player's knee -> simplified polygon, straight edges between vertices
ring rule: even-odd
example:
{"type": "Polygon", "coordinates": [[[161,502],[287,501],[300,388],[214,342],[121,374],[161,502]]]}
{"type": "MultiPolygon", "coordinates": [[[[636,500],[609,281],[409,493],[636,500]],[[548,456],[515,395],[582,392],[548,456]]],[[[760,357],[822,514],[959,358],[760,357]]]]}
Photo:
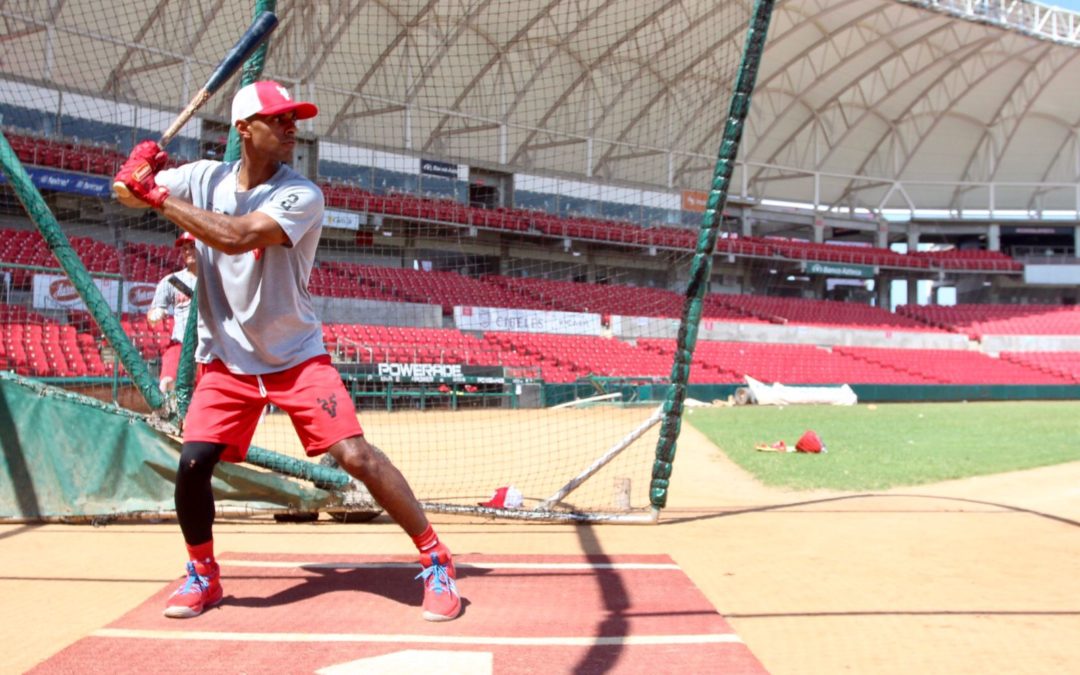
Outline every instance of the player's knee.
{"type": "Polygon", "coordinates": [[[204,479],[209,480],[226,446],[222,444],[203,442],[186,442],[182,447],[177,476],[177,483],[204,479]]]}
{"type": "Polygon", "coordinates": [[[383,462],[388,461],[382,453],[362,437],[353,437],[341,442],[330,448],[330,452],[341,468],[351,475],[363,481],[377,474],[383,462]]]}

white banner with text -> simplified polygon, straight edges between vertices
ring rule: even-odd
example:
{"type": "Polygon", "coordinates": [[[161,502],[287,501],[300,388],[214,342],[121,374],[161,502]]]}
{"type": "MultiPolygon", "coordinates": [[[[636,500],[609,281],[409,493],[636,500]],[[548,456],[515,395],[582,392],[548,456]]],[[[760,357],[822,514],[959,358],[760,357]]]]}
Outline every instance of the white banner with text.
{"type": "Polygon", "coordinates": [[[602,331],[601,317],[599,314],[484,307],[456,306],[454,310],[455,325],[459,330],[504,331],[591,335],[600,335],[602,331]]]}

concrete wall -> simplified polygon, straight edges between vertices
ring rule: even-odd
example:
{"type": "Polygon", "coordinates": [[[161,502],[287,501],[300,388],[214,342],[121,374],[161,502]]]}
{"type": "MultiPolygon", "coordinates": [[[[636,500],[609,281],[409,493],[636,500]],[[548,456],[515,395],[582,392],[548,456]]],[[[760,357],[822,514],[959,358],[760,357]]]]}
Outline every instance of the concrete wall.
{"type": "MultiPolygon", "coordinates": [[[[972,342],[964,335],[949,333],[892,331],[810,326],[728,322],[707,320],[701,322],[698,340],[745,342],[772,344],[803,344],[925,349],[981,350],[993,354],[1003,351],[1080,351],[1080,336],[984,336],[981,344],[972,342]]],[[[439,328],[445,325],[440,306],[414,303],[396,303],[368,300],[315,296],[313,300],[317,314],[326,322],[356,323],[439,328]]],[[[624,339],[649,338],[675,338],[678,330],[678,320],[649,317],[631,317],[612,315],[610,326],[612,335],[624,339]]]]}
{"type": "Polygon", "coordinates": [[[443,327],[441,306],[415,303],[385,302],[381,301],[320,296],[313,296],[313,302],[316,313],[324,323],[350,323],[439,328],[443,327]]]}
{"type": "Polygon", "coordinates": [[[1080,351],[1080,336],[1053,335],[1049,336],[1019,335],[1002,335],[998,336],[984,336],[982,340],[983,350],[989,353],[998,353],[1002,351],[1080,351]]]}
{"type": "MultiPolygon", "coordinates": [[[[699,340],[769,343],[832,345],[924,349],[971,349],[975,346],[964,335],[947,333],[871,330],[795,325],[784,325],[711,321],[702,321],[698,336],[699,340]]],[[[671,319],[611,316],[611,327],[614,335],[625,339],[658,337],[675,338],[679,323],[671,319]]]]}

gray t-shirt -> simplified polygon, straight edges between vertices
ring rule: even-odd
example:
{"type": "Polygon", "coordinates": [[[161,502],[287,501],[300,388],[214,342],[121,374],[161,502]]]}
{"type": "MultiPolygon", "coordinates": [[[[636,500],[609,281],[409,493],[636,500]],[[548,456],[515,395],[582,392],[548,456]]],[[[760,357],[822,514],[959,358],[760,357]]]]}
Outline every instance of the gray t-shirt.
{"type": "Polygon", "coordinates": [[[307,286],[322,228],[324,201],[322,190],[284,163],[268,182],[239,193],[235,183],[240,162],[224,163],[204,159],[157,173],[157,182],[169,188],[172,195],[189,201],[199,208],[234,216],[259,211],[267,214],[281,226],[291,244],[230,256],[197,241],[199,280],[197,288],[199,342],[195,359],[202,363],[220,359],[231,372],[252,375],[282,371],[325,353],[321,324],[315,312],[307,286]]]}
{"type": "Polygon", "coordinates": [[[174,318],[174,325],[171,334],[171,339],[178,342],[183,342],[186,324],[190,309],[191,298],[173,285],[170,281],[170,277],[175,277],[190,289],[195,289],[197,285],[197,276],[185,268],[165,276],[156,286],[151,308],[159,308],[167,312],[171,310],[174,318]]]}

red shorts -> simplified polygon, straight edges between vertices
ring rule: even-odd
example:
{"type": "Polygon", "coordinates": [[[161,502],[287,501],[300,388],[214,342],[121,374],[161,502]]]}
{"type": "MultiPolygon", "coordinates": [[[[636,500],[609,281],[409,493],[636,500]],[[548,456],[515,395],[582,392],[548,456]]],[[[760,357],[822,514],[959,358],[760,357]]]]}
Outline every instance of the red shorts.
{"type": "Polygon", "coordinates": [[[160,379],[168,378],[175,382],[177,377],[179,361],[182,353],[182,343],[176,342],[171,342],[162,353],[160,379]]]}
{"type": "Polygon", "coordinates": [[[227,444],[222,459],[232,462],[243,461],[265,405],[270,402],[288,414],[308,456],[320,455],[340,440],[363,434],[351,397],[328,355],[321,355],[284,371],[257,376],[233,374],[218,360],[200,366],[200,377],[185,418],[183,433],[184,442],[196,441],[227,444]]]}

